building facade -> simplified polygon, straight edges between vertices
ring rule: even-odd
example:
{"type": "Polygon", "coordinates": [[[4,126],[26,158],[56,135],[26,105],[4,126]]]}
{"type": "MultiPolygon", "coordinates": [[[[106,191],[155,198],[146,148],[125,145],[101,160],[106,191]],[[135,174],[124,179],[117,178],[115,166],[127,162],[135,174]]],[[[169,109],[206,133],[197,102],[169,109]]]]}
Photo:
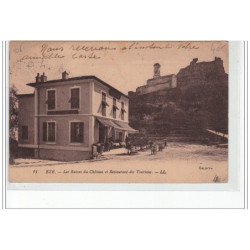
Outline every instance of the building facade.
{"type": "Polygon", "coordinates": [[[70,78],[67,72],[63,72],[61,79],[47,81],[47,76],[38,74],[34,83],[27,84],[35,89],[33,94],[19,95],[19,142],[18,147],[21,156],[33,156],[38,158],[65,161],[76,161],[85,159],[89,159],[92,155],[92,145],[98,143],[107,143],[109,140],[123,142],[128,134],[138,132],[129,126],[128,121],[129,97],[113,87],[95,76],[86,76],[70,78]]]}

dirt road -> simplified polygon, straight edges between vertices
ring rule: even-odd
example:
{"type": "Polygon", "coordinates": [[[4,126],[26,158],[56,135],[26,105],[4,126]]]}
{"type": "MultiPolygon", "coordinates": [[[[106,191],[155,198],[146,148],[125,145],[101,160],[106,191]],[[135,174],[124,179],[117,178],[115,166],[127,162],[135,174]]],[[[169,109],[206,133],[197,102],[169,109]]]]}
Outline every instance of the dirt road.
{"type": "Polygon", "coordinates": [[[113,150],[104,154],[103,160],[93,161],[88,161],[69,163],[50,161],[31,159],[17,159],[15,165],[11,165],[9,169],[9,178],[10,182],[55,182],[60,183],[64,182],[75,183],[200,183],[227,182],[228,174],[228,152],[227,148],[219,148],[215,146],[208,146],[180,143],[169,143],[168,147],[155,155],[151,155],[149,150],[133,155],[127,155],[125,149],[121,149],[113,150]]]}

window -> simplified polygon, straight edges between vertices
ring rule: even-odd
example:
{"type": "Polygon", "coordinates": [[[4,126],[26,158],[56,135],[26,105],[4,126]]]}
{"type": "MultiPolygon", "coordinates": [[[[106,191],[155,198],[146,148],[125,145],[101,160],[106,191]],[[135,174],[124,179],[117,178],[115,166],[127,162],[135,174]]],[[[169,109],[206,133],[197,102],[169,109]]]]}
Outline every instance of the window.
{"type": "Polygon", "coordinates": [[[56,136],[55,126],[55,122],[44,122],[43,125],[43,141],[48,142],[55,142],[56,136]]]}
{"type": "Polygon", "coordinates": [[[48,110],[54,110],[55,108],[55,90],[47,90],[47,100],[46,102],[48,106],[48,110]]]}
{"type": "Polygon", "coordinates": [[[71,109],[79,109],[80,105],[80,88],[71,88],[71,96],[70,101],[71,105],[71,109]]]}
{"type": "Polygon", "coordinates": [[[84,123],[82,122],[71,122],[70,125],[70,142],[73,143],[83,143],[84,139],[83,135],[84,133],[84,123]]]}
{"type": "Polygon", "coordinates": [[[28,139],[28,126],[22,126],[21,129],[21,139],[26,140],[28,139]]]}
{"type": "Polygon", "coordinates": [[[122,106],[121,111],[121,119],[124,120],[124,113],[126,112],[125,109],[124,102],[121,102],[121,108],[122,106]]]}
{"type": "Polygon", "coordinates": [[[105,116],[106,116],[106,108],[107,104],[106,99],[106,93],[102,92],[102,115],[105,116]]]}
{"type": "Polygon", "coordinates": [[[117,99],[113,98],[113,118],[117,119],[116,118],[116,112],[117,108],[116,104],[116,100],[117,99]]]}

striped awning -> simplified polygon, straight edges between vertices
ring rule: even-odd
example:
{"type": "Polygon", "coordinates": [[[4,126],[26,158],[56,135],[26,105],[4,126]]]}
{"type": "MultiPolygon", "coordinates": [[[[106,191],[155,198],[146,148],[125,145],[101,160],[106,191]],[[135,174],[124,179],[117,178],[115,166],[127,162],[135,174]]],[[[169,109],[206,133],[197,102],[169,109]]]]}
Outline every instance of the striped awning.
{"type": "Polygon", "coordinates": [[[120,125],[121,130],[124,130],[129,132],[130,133],[137,133],[140,131],[133,129],[133,128],[128,125],[130,124],[120,121],[114,121],[114,123],[116,123],[119,127],[120,125]]]}
{"type": "Polygon", "coordinates": [[[120,125],[115,124],[112,120],[100,118],[96,118],[98,121],[99,122],[104,126],[107,127],[114,127],[116,129],[122,129],[118,126],[120,125]]]}
{"type": "Polygon", "coordinates": [[[99,118],[100,117],[96,118],[103,126],[108,127],[112,127],[118,130],[121,130],[126,131],[130,133],[138,133],[139,131],[134,129],[128,125],[129,124],[121,121],[114,121],[109,119],[99,118]]]}

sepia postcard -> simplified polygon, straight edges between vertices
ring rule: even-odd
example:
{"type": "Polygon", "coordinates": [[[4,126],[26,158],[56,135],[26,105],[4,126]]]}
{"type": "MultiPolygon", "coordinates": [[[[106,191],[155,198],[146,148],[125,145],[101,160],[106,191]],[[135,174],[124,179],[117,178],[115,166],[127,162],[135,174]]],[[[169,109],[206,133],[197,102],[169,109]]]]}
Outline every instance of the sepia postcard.
{"type": "Polygon", "coordinates": [[[228,106],[229,44],[225,41],[101,41],[12,41],[9,45],[9,165],[8,174],[10,183],[138,183],[142,184],[183,183],[228,183],[228,106]]]}

